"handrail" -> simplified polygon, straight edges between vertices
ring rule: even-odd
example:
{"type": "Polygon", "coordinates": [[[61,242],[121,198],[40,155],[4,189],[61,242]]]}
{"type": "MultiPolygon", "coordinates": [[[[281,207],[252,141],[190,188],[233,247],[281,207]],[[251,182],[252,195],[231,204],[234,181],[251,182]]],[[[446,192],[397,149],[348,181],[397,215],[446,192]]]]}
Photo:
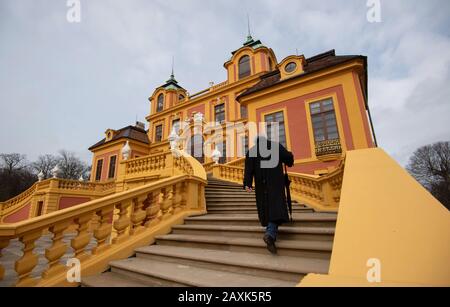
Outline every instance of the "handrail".
{"type": "MultiPolygon", "coordinates": [[[[291,182],[290,188],[293,199],[303,202],[313,207],[318,210],[329,211],[336,211],[339,205],[345,163],[342,161],[338,168],[327,174],[322,176],[304,174],[288,172],[289,178],[291,182]]],[[[244,175],[244,167],[225,164],[213,165],[212,175],[216,178],[237,183],[242,184],[244,175]]]]}
{"type": "Polygon", "coordinates": [[[19,209],[31,201],[34,196],[38,194],[58,193],[65,194],[76,191],[80,192],[84,192],[98,196],[102,196],[115,191],[115,183],[113,182],[100,183],[88,182],[82,182],[75,180],[56,178],[50,178],[48,179],[34,183],[30,188],[18,195],[4,202],[0,203],[0,218],[19,209]]]}
{"type": "Polygon", "coordinates": [[[236,159],[225,164],[226,165],[231,166],[235,166],[244,167],[245,163],[245,157],[241,157],[241,158],[236,159]]]}
{"type": "MultiPolygon", "coordinates": [[[[10,240],[17,238],[23,243],[23,256],[15,262],[14,270],[19,274],[16,286],[40,286],[65,284],[66,268],[59,262],[70,246],[62,240],[71,225],[76,225],[76,236],[70,241],[70,245],[74,250],[74,257],[81,261],[83,272],[94,272],[99,273],[106,268],[108,262],[118,257],[130,256],[135,248],[152,239],[156,234],[170,230],[171,225],[180,219],[193,214],[204,214],[206,210],[204,187],[206,183],[206,174],[200,163],[191,157],[180,154],[174,158],[174,167],[181,171],[177,175],[98,199],[83,204],[17,223],[0,225],[0,252],[9,245],[10,240]],[[47,231],[53,234],[51,247],[47,248],[44,255],[34,255],[35,243],[47,231]],[[39,278],[33,278],[31,274],[41,256],[47,258],[49,265],[39,278]],[[93,237],[96,241],[96,245],[90,254],[86,248],[93,237]],[[95,219],[99,222],[92,231],[90,226],[95,219]]],[[[5,270],[0,262],[0,280],[4,277],[5,270]]]]}

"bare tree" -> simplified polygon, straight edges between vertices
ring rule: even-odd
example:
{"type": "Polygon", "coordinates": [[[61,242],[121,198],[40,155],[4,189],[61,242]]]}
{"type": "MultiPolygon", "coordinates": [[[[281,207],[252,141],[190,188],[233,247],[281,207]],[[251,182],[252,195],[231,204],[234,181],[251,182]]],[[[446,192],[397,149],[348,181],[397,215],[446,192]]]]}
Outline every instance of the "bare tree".
{"type": "Polygon", "coordinates": [[[9,173],[11,173],[17,170],[21,170],[27,167],[27,162],[26,157],[27,156],[16,153],[5,154],[1,153],[0,156],[1,168],[5,171],[9,173]]]}
{"type": "Polygon", "coordinates": [[[439,142],[434,144],[421,147],[414,152],[408,164],[407,169],[411,174],[441,202],[448,208],[450,209],[450,142],[439,142]]]}
{"type": "Polygon", "coordinates": [[[36,180],[36,176],[31,173],[29,166],[28,168],[26,157],[23,155],[15,153],[10,154],[0,154],[0,202],[11,198],[19,194],[29,188],[36,180]]]}
{"type": "Polygon", "coordinates": [[[82,174],[85,179],[89,170],[89,166],[79,158],[73,153],[62,149],[59,153],[58,162],[59,167],[61,172],[59,177],[66,179],[72,179],[77,180],[82,174]]]}
{"type": "Polygon", "coordinates": [[[51,173],[52,169],[58,164],[59,160],[56,156],[50,154],[46,154],[44,155],[40,155],[36,161],[31,164],[33,171],[37,174],[41,172],[41,170],[44,175],[44,179],[50,178],[52,174],[51,173]]]}

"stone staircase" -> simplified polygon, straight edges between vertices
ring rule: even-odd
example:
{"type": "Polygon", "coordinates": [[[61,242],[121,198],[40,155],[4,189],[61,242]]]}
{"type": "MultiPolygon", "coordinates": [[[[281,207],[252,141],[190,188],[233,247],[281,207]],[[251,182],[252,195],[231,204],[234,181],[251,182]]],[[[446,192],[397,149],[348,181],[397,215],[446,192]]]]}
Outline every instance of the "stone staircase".
{"type": "Polygon", "coordinates": [[[206,189],[207,215],[187,218],[184,225],[174,226],[170,234],[157,237],[154,245],[138,248],[134,257],[110,263],[110,270],[99,275],[83,278],[82,285],[92,287],[123,286],[141,287],[146,286],[181,286],[258,287],[294,286],[298,284],[302,277],[309,273],[328,273],[337,214],[331,213],[317,213],[305,206],[297,203],[293,204],[293,222],[280,227],[277,243],[278,255],[270,255],[263,241],[264,228],[260,226],[256,211],[255,194],[243,191],[239,185],[210,178],[206,189]]]}

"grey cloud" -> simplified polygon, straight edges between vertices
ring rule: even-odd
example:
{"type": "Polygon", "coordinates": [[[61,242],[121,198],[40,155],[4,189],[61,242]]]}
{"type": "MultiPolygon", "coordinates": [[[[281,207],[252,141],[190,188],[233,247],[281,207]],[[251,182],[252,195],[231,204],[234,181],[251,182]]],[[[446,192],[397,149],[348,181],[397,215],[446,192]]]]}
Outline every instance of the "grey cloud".
{"type": "Polygon", "coordinates": [[[90,157],[87,147],[100,139],[106,128],[119,128],[133,122],[136,116],[142,121],[149,111],[148,95],[170,75],[171,58],[175,56],[176,77],[183,86],[193,93],[206,87],[209,81],[221,82],[227,77],[222,65],[229,57],[231,52],[242,44],[246,35],[246,13],[250,13],[253,36],[274,49],[279,61],[297,49],[308,57],[335,47],[338,54],[363,54],[369,56],[369,103],[372,109],[375,128],[380,145],[403,165],[415,147],[435,141],[450,139],[446,121],[449,114],[450,48],[448,12],[450,7],[449,1],[382,1],[382,23],[372,25],[366,21],[366,1],[233,0],[121,1],[82,0],[82,22],[78,24],[67,24],[65,1],[4,0],[0,2],[0,34],[3,42],[0,46],[0,151],[27,153],[31,159],[42,153],[51,153],[63,148],[78,152],[88,162],[90,157]]]}

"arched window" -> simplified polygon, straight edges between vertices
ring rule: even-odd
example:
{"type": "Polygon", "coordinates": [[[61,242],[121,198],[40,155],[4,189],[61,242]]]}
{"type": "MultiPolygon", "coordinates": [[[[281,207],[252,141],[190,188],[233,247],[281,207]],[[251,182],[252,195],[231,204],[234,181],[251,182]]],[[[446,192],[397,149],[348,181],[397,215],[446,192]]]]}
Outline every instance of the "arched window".
{"type": "Polygon", "coordinates": [[[162,94],[160,94],[157,99],[157,106],[156,110],[157,112],[161,112],[163,110],[164,106],[164,95],[162,94]]]}
{"type": "Polygon", "coordinates": [[[247,77],[251,75],[250,62],[250,58],[248,55],[244,55],[246,56],[241,57],[239,61],[239,79],[241,79],[247,77]]]}

